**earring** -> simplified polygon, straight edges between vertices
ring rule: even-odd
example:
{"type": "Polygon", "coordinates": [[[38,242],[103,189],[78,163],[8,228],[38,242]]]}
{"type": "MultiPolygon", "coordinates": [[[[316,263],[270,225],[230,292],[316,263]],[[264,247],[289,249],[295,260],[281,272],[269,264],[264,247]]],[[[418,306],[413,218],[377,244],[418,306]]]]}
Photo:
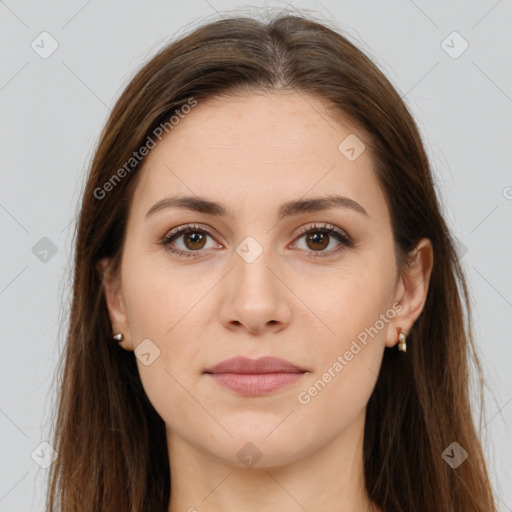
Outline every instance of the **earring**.
{"type": "Polygon", "coordinates": [[[402,331],[401,333],[401,328],[397,328],[398,336],[398,341],[399,339],[398,346],[398,350],[403,351],[401,352],[406,352],[406,336],[402,331]]]}
{"type": "Polygon", "coordinates": [[[118,343],[123,341],[124,339],[124,335],[121,333],[119,333],[113,336],[113,340],[117,341],[118,343]]]}

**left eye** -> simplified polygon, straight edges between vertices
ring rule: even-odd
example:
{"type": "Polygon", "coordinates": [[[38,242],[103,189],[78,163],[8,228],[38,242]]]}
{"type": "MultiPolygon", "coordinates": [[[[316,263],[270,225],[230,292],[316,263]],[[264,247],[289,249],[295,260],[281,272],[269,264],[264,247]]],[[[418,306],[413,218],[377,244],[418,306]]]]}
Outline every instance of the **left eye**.
{"type": "Polygon", "coordinates": [[[304,230],[298,240],[304,238],[307,246],[305,250],[308,251],[308,257],[317,257],[328,256],[338,252],[344,248],[353,246],[352,242],[348,236],[331,225],[326,224],[322,226],[315,225],[304,230]],[[339,243],[335,248],[328,251],[324,250],[329,246],[332,238],[336,239],[339,243]]]}
{"type": "MultiPolygon", "coordinates": [[[[304,250],[308,252],[307,257],[328,256],[353,245],[352,241],[345,233],[330,225],[326,224],[322,226],[315,225],[303,230],[297,240],[304,239],[307,246],[304,250]],[[325,250],[330,244],[332,237],[339,242],[335,249],[325,250]]],[[[178,228],[166,235],[159,243],[172,253],[187,257],[198,257],[201,250],[205,248],[207,236],[212,238],[210,233],[206,230],[197,226],[186,225],[178,228]],[[175,247],[174,242],[180,239],[184,239],[182,248],[175,247]]]]}

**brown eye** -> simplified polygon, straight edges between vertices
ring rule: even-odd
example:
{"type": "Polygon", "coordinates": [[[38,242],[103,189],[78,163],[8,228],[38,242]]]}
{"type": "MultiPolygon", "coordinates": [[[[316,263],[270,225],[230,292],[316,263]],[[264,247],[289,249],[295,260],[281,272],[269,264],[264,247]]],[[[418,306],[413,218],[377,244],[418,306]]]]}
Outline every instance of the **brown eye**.
{"type": "Polygon", "coordinates": [[[180,256],[193,257],[197,257],[206,252],[205,252],[208,237],[212,238],[211,234],[206,230],[196,226],[186,225],[174,230],[167,234],[159,243],[167,249],[167,250],[180,256]]]}
{"type": "Polygon", "coordinates": [[[316,251],[317,250],[322,250],[326,248],[329,244],[329,235],[325,233],[315,232],[306,236],[306,242],[311,249],[316,251]]]}
{"type": "Polygon", "coordinates": [[[307,256],[313,258],[319,256],[330,256],[336,254],[342,250],[353,246],[353,243],[347,234],[328,224],[321,226],[315,225],[307,228],[302,231],[302,235],[299,240],[303,238],[306,246],[307,256]],[[326,250],[333,240],[338,242],[337,246],[330,250],[326,250]]]}
{"type": "Polygon", "coordinates": [[[192,232],[182,235],[183,237],[184,243],[187,249],[194,250],[202,249],[205,244],[206,238],[204,234],[199,232],[192,232]]]}

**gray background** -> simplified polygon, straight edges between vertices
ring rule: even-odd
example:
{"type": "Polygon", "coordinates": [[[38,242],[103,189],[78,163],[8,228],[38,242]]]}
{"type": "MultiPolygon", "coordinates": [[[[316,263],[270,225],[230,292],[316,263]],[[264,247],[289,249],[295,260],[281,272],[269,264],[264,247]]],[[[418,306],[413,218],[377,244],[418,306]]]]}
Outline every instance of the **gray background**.
{"type": "MultiPolygon", "coordinates": [[[[47,445],[53,413],[54,375],[65,332],[64,324],[69,308],[70,250],[76,212],[86,170],[101,128],[113,103],[137,68],[170,38],[177,37],[199,23],[237,12],[250,15],[256,7],[272,6],[275,13],[286,3],[249,3],[214,0],[195,0],[185,3],[157,1],[28,1],[0,0],[0,177],[0,222],[2,237],[0,280],[1,347],[0,396],[0,511],[43,511],[47,470],[41,467],[51,454],[47,445]],[[45,60],[31,47],[33,41],[47,51],[51,40],[40,41],[44,30],[59,44],[57,50],[45,60]]],[[[293,1],[290,6],[331,19],[349,38],[373,58],[404,97],[420,127],[434,170],[447,219],[459,241],[473,299],[475,332],[488,385],[481,432],[500,509],[512,512],[512,375],[510,362],[512,358],[512,174],[511,170],[512,114],[512,0],[452,1],[396,0],[392,2],[321,1],[293,1]],[[463,40],[449,35],[456,30],[470,46],[459,56],[452,58],[463,49],[463,40]]]]}

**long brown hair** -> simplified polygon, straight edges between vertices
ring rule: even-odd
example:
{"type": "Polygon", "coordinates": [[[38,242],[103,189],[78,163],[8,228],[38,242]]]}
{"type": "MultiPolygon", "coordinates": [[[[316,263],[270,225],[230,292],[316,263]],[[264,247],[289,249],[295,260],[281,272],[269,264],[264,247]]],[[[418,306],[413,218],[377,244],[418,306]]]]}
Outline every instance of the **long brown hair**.
{"type": "Polygon", "coordinates": [[[53,446],[58,454],[49,474],[47,511],[86,511],[167,512],[171,490],[164,422],[151,405],[141,385],[133,353],[122,350],[111,340],[112,332],[97,264],[106,255],[119,265],[129,206],[141,164],[125,166],[156,128],[193,98],[198,102],[224,95],[256,91],[288,90],[321,98],[331,104],[333,115],[348,119],[365,134],[375,171],[389,206],[399,268],[407,264],[407,256],[421,237],[430,238],[434,248],[434,262],[427,299],[423,311],[408,336],[407,355],[386,348],[380,375],[368,404],[364,442],[364,463],[367,494],[385,512],[491,512],[496,510],[481,446],[471,415],[469,391],[469,362],[476,363],[480,385],[482,378],[472,339],[468,291],[451,235],[441,213],[426,153],[416,125],[400,96],[373,62],[329,24],[289,13],[265,22],[241,16],[209,22],[162,49],[136,74],[117,101],[102,132],[87,179],[76,232],[73,293],[66,344],[59,371],[59,399],[53,446]],[[452,468],[441,455],[455,441],[470,455],[458,468],[452,468]]]}

